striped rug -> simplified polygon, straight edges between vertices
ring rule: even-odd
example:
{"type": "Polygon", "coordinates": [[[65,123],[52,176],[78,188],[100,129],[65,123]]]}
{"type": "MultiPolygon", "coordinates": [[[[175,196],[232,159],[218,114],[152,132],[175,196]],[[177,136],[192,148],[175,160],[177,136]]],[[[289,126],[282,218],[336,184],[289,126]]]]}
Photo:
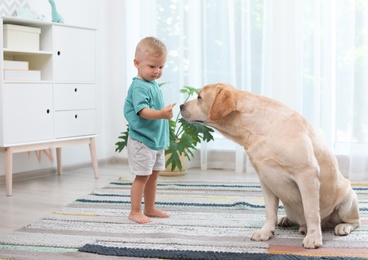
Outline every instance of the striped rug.
{"type": "MultiPolygon", "coordinates": [[[[362,226],[348,236],[342,237],[334,236],[332,230],[323,231],[323,247],[315,250],[307,250],[302,247],[303,236],[298,233],[297,227],[285,228],[277,228],[275,235],[271,240],[264,242],[251,241],[250,236],[253,231],[260,228],[265,220],[264,202],[259,184],[238,184],[162,183],[158,185],[157,198],[157,207],[168,212],[171,216],[166,219],[155,218],[150,224],[137,224],[127,219],[130,207],[130,199],[129,195],[131,183],[124,180],[118,180],[99,190],[82,198],[38,221],[0,238],[0,250],[20,250],[34,252],[75,255],[88,253],[91,257],[96,254],[103,255],[141,258],[180,259],[313,259],[317,257],[327,259],[347,259],[368,258],[368,186],[355,185],[354,188],[358,195],[362,222],[362,226]]],[[[284,215],[283,206],[279,206],[279,217],[284,215]]]]}

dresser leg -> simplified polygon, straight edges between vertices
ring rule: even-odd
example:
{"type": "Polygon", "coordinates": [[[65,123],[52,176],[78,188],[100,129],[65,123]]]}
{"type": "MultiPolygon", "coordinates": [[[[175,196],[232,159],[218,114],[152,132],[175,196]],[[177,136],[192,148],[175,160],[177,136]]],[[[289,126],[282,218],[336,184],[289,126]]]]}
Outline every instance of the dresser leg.
{"type": "Polygon", "coordinates": [[[57,147],[56,149],[57,165],[57,171],[58,175],[61,175],[62,171],[61,153],[61,147],[57,147]]]}
{"type": "Polygon", "coordinates": [[[90,142],[89,145],[91,156],[92,162],[94,173],[95,178],[97,179],[99,178],[98,167],[96,152],[95,139],[96,138],[90,138],[90,142]]]}
{"type": "Polygon", "coordinates": [[[8,196],[12,196],[12,173],[13,155],[12,148],[6,148],[5,151],[5,171],[6,177],[5,175],[6,187],[6,195],[8,196]]]}

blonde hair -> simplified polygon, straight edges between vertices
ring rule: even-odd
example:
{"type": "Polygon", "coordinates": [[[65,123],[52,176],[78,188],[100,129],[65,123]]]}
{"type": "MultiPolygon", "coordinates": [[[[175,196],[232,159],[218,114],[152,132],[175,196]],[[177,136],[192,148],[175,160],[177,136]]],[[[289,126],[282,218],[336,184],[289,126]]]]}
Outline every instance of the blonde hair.
{"type": "Polygon", "coordinates": [[[164,43],[158,39],[154,37],[146,37],[139,42],[136,48],[135,57],[135,58],[139,59],[143,58],[147,56],[162,57],[167,55],[167,51],[166,47],[164,43]]]}

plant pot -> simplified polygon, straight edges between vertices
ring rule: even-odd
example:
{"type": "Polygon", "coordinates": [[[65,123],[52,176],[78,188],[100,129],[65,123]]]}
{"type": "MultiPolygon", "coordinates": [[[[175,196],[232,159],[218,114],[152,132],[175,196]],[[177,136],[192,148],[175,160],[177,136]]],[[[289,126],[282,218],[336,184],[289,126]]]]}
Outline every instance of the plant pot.
{"type": "MultiPolygon", "coordinates": [[[[183,155],[181,155],[180,158],[182,166],[182,171],[180,172],[177,168],[173,171],[171,171],[171,165],[167,165],[169,166],[163,171],[160,171],[159,175],[164,176],[180,176],[185,174],[186,172],[186,168],[187,158],[183,155]]],[[[166,155],[166,160],[168,159],[166,155]]]]}

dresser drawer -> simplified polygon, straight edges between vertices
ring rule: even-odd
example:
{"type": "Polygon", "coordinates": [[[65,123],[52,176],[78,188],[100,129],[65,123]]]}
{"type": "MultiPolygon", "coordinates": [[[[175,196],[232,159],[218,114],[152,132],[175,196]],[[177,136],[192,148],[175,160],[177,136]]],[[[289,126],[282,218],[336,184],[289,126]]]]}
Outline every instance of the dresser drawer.
{"type": "Polygon", "coordinates": [[[82,110],[60,111],[55,111],[55,123],[54,127],[55,131],[55,138],[62,138],[78,136],[89,135],[96,134],[96,110],[92,109],[93,110],[82,110]]]}
{"type": "Polygon", "coordinates": [[[55,84],[54,91],[54,100],[55,110],[67,110],[88,109],[94,109],[96,101],[95,100],[95,84],[55,84]]]}

